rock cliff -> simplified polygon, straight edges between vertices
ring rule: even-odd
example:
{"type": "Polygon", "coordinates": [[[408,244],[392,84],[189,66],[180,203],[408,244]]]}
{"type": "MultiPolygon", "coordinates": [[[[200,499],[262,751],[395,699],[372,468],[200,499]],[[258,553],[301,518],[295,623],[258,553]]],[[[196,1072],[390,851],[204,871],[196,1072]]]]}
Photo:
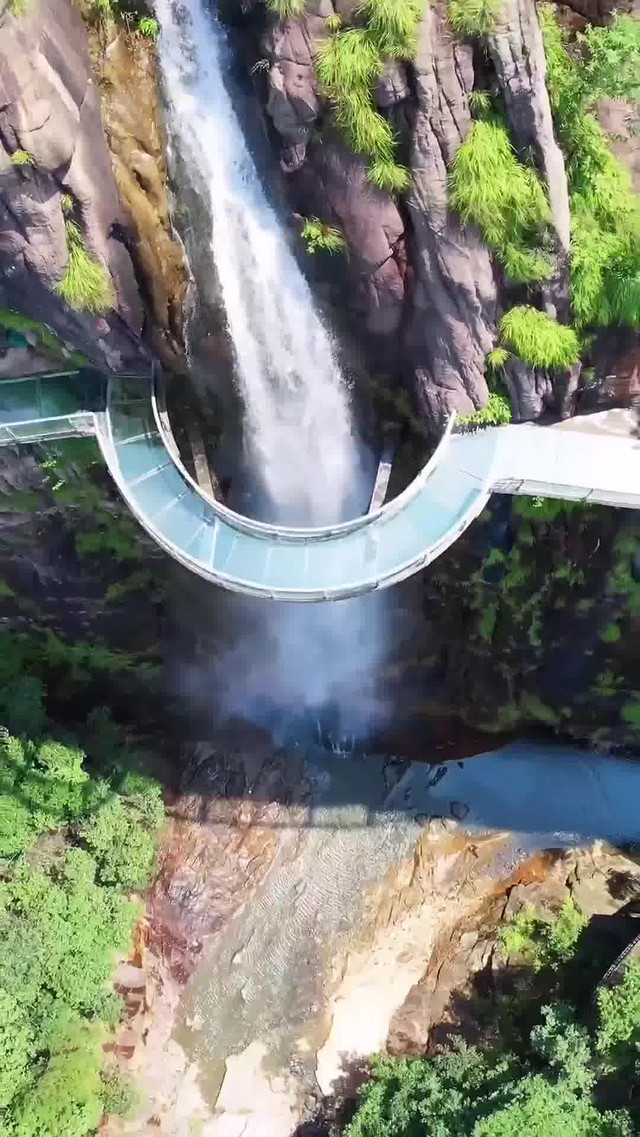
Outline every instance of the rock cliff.
{"type": "Polygon", "coordinates": [[[42,0],[21,10],[5,3],[0,21],[0,305],[18,310],[49,325],[66,342],[100,365],[112,368],[148,367],[149,352],[140,339],[146,317],[166,336],[170,329],[174,353],[181,316],[176,308],[185,293],[180,251],[169,236],[162,149],[157,122],[155,83],[142,66],[134,89],[124,76],[126,48],[119,37],[105,49],[105,123],[112,148],[116,178],[105,138],[98,72],[92,67],[87,26],[71,0],[42,0]],[[115,302],[98,315],[72,309],[55,292],[68,264],[68,218],[72,216],[85,251],[106,275],[107,286],[114,289],[115,302]],[[165,263],[170,262],[174,283],[167,289],[165,263]],[[127,121],[127,110],[136,104],[136,121],[127,121]],[[136,135],[136,122],[145,124],[136,135]]]}
{"type": "MultiPolygon", "coordinates": [[[[474,227],[461,221],[449,205],[448,182],[456,152],[473,125],[470,97],[488,90],[498,98],[517,154],[539,172],[549,200],[551,274],[528,293],[545,313],[565,324],[569,318],[569,259],[570,213],[565,161],[555,133],[547,85],[543,40],[534,0],[506,0],[483,41],[453,34],[444,0],[426,5],[418,30],[417,50],[409,63],[392,59],[384,67],[373,102],[397,133],[400,153],[406,155],[413,179],[409,192],[398,200],[373,187],[364,175],[366,161],[353,155],[336,138],[329,101],[318,83],[313,62],[332,29],[362,26],[354,4],[316,0],[300,16],[282,20],[271,18],[256,51],[267,74],[265,106],[280,139],[282,167],[290,186],[294,210],[316,216],[342,229],[351,253],[343,271],[357,291],[349,307],[372,340],[371,353],[376,360],[387,359],[387,379],[408,384],[430,429],[438,428],[451,408],[466,416],[487,403],[485,357],[497,341],[497,323],[505,308],[524,301],[526,290],[510,282],[474,227]]],[[[548,409],[565,417],[574,412],[580,365],[552,375],[513,358],[503,370],[515,421],[537,418],[548,409]]],[[[607,100],[601,110],[601,121],[610,128],[617,153],[634,173],[638,149],[632,142],[633,111],[626,102],[607,100]]],[[[623,403],[634,397],[623,368],[613,396],[623,403]]],[[[595,360],[605,402],[612,397],[612,384],[595,360]]],[[[588,13],[597,22],[607,18],[605,10],[588,13]]]]}

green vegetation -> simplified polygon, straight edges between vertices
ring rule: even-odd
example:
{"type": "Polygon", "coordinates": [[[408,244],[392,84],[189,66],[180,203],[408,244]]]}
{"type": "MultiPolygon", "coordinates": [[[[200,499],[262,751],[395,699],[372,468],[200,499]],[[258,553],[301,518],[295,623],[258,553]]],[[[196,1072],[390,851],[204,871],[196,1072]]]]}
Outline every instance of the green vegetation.
{"type": "Polygon", "coordinates": [[[115,302],[115,291],[110,275],[103,265],[91,258],[85,247],[79,228],[74,221],[67,219],[66,226],[68,261],[64,276],[54,287],[54,291],[74,310],[88,312],[95,315],[103,314],[111,308],[115,302]]]}
{"type": "Polygon", "coordinates": [[[72,440],[62,443],[58,443],[41,465],[50,472],[49,485],[53,497],[62,505],[73,508],[74,513],[69,513],[70,528],[78,556],[91,556],[108,554],[119,564],[130,562],[141,563],[146,551],[139,526],[129,512],[117,506],[112,508],[101,485],[90,477],[96,466],[98,475],[102,472],[97,447],[93,440],[72,440]],[[83,476],[79,477],[73,466],[79,461],[83,476]]]}
{"type": "Polygon", "coordinates": [[[23,671],[13,685],[0,681],[0,720],[8,711],[27,725],[28,706],[30,735],[13,736],[2,728],[0,739],[0,1131],[12,1137],[84,1137],[96,1128],[104,1111],[126,1115],[137,1102],[134,1090],[113,1064],[102,1071],[103,1048],[120,1016],[120,1002],[108,984],[118,955],[127,951],[140,907],[126,893],[149,882],[154,853],[154,835],[164,816],[158,784],[140,774],[119,772],[136,760],[120,740],[114,765],[114,738],[119,734],[103,713],[89,717],[95,733],[94,761],[111,755],[100,777],[87,772],[85,753],[72,741],[48,737],[40,682],[23,671]]]}
{"type": "Polygon", "coordinates": [[[421,0],[363,0],[359,10],[365,26],[340,30],[321,45],[316,60],[316,70],[322,88],[332,106],[336,122],[341,129],[349,146],[356,152],[367,156],[370,160],[368,178],[377,188],[392,193],[404,192],[409,186],[409,172],[397,161],[395,136],[389,122],[374,106],[374,91],[385,58],[411,59],[415,53],[417,28],[422,11],[421,0]]]}
{"type": "Polygon", "coordinates": [[[554,918],[546,915],[541,915],[534,909],[524,909],[503,929],[502,938],[503,949],[507,958],[516,955],[522,956],[536,972],[546,968],[556,969],[572,959],[579,938],[587,922],[572,898],[568,898],[558,916],[554,918]]]}
{"type": "Polygon", "coordinates": [[[333,254],[342,251],[345,247],[346,243],[342,234],[337,228],[333,227],[316,217],[306,218],[301,233],[308,253],[312,254],[321,251],[333,254]]]}
{"type": "Polygon", "coordinates": [[[68,349],[48,326],[39,321],[9,309],[0,309],[0,326],[6,330],[16,332],[22,336],[42,354],[58,363],[81,366],[86,364],[86,358],[82,353],[68,349]]]}
{"type": "Polygon", "coordinates": [[[573,328],[559,324],[540,311],[528,305],[520,305],[513,308],[504,315],[500,323],[500,333],[504,344],[526,363],[535,368],[564,369],[576,362],[579,356],[579,344],[577,334],[573,328]]]}
{"type": "Polygon", "coordinates": [[[495,250],[507,276],[515,282],[528,283],[544,279],[551,274],[552,261],[543,248],[550,218],[550,210],[543,186],[537,173],[519,162],[511,144],[506,127],[496,118],[476,121],[455,156],[450,177],[450,201],[465,222],[471,222],[478,226],[486,242],[495,250]]]}
{"type": "Polygon", "coordinates": [[[29,6],[29,0],[9,0],[9,11],[17,19],[23,18],[27,13],[29,6]]]}
{"type": "Polygon", "coordinates": [[[506,364],[510,357],[510,352],[504,347],[498,346],[490,351],[485,358],[485,368],[491,372],[496,372],[501,370],[506,364]]]}
{"type": "Polygon", "coordinates": [[[447,7],[447,17],[454,31],[460,35],[470,37],[480,37],[489,33],[501,15],[502,7],[502,0],[449,0],[447,7]]]}
{"type": "Polygon", "coordinates": [[[368,34],[381,55],[401,59],[411,59],[415,54],[417,39],[417,28],[422,12],[422,0],[362,0],[359,10],[367,25],[368,34]]]}
{"type": "Polygon", "coordinates": [[[294,18],[302,14],[305,6],[305,0],[266,0],[268,9],[276,16],[281,19],[294,18]]]}
{"type": "Polygon", "coordinates": [[[19,166],[28,166],[35,165],[35,160],[29,152],[21,149],[18,149],[12,153],[10,160],[12,165],[19,166]]]}
{"type": "Polygon", "coordinates": [[[488,405],[468,416],[459,417],[458,422],[461,426],[470,427],[480,427],[505,424],[511,422],[511,408],[508,398],[498,393],[490,392],[488,405]]]}
{"type": "Polygon", "coordinates": [[[469,93],[468,98],[470,109],[478,118],[488,114],[493,109],[493,99],[490,91],[480,88],[476,88],[469,93]]]}
{"type": "Polygon", "coordinates": [[[157,40],[160,34],[160,26],[158,21],[155,17],[149,16],[143,16],[138,20],[137,31],[143,36],[153,40],[157,40]]]}
{"type": "Polygon", "coordinates": [[[591,110],[601,96],[635,99],[640,89],[640,21],[630,16],[617,16],[608,27],[589,27],[577,39],[577,51],[570,55],[564,31],[559,26],[549,5],[542,8],[541,17],[547,61],[547,82],[559,139],[566,157],[572,219],[571,256],[571,300],[577,326],[625,323],[637,326],[640,321],[640,204],[631,187],[628,175],[611,153],[605,136],[591,110]]]}
{"type": "Polygon", "coordinates": [[[637,1131],[639,1108],[629,1089],[629,1077],[634,1078],[640,1051],[640,964],[630,963],[619,987],[599,991],[597,1022],[589,1012],[589,998],[594,980],[593,965],[584,973],[579,946],[587,922],[570,899],[555,919],[535,912],[522,913],[505,929],[504,940],[510,940],[521,958],[532,960],[535,971],[509,983],[510,968],[505,971],[505,988],[497,991],[491,1007],[484,1010],[483,1046],[470,1047],[450,1037],[446,1051],[429,1060],[379,1057],[372,1061],[372,1079],[364,1085],[356,1115],[343,1131],[345,1137],[520,1137],[525,1133],[537,1137],[629,1137],[637,1131]]]}

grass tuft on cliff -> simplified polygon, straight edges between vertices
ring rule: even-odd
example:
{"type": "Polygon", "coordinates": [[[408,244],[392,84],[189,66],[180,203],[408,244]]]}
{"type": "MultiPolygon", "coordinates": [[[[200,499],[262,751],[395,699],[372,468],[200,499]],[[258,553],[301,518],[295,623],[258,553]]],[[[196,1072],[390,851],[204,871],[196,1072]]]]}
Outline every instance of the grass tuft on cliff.
{"type": "Polygon", "coordinates": [[[411,183],[410,173],[408,169],[392,159],[378,158],[371,163],[367,172],[367,178],[377,188],[393,195],[407,191],[411,183]]]}
{"type": "Polygon", "coordinates": [[[325,252],[332,254],[340,252],[345,248],[346,242],[340,230],[314,217],[305,219],[301,234],[303,240],[304,240],[307,252],[312,255],[318,252],[325,252]]]}
{"type": "Polygon", "coordinates": [[[363,0],[358,11],[365,21],[370,36],[373,40],[380,54],[400,59],[411,59],[415,54],[417,43],[417,28],[423,9],[422,0],[363,0]]]}
{"type": "Polygon", "coordinates": [[[358,12],[365,25],[340,30],[321,45],[315,58],[315,67],[322,91],[331,104],[335,120],[351,149],[356,153],[367,156],[371,161],[367,177],[378,188],[392,194],[405,192],[410,183],[408,171],[397,161],[395,135],[390,123],[375,107],[374,92],[385,58],[411,59],[415,53],[418,24],[422,10],[421,0],[363,0],[358,12]]]}
{"type": "Polygon", "coordinates": [[[482,37],[490,32],[501,15],[502,9],[502,0],[449,0],[447,7],[447,17],[452,28],[459,35],[469,37],[482,37]]]}
{"type": "Polygon", "coordinates": [[[316,69],[322,88],[332,105],[336,121],[352,149],[357,153],[368,155],[374,159],[394,160],[394,137],[389,123],[374,107],[371,98],[371,90],[380,72],[381,60],[375,45],[365,29],[352,28],[333,36],[322,45],[316,60],[316,69]]]}
{"type": "Polygon", "coordinates": [[[268,9],[276,16],[281,19],[294,18],[303,14],[305,6],[305,0],[266,0],[268,9]]]}
{"type": "Polygon", "coordinates": [[[32,155],[27,150],[18,149],[11,154],[10,161],[12,165],[22,167],[35,165],[35,161],[32,155]]]}
{"type": "Polygon", "coordinates": [[[505,126],[497,119],[475,121],[455,157],[449,181],[450,202],[465,222],[471,222],[478,226],[486,242],[495,250],[507,276],[519,284],[543,280],[551,274],[551,260],[542,247],[551,213],[543,186],[536,172],[520,163],[513,149],[505,126]]]}
{"type": "Polygon", "coordinates": [[[79,229],[75,222],[67,220],[65,225],[67,238],[68,261],[64,276],[54,287],[54,291],[74,310],[87,312],[96,315],[103,314],[114,306],[115,300],[115,290],[110,276],[104,266],[90,256],[85,246],[79,229]]]}
{"type": "Polygon", "coordinates": [[[503,344],[529,366],[542,369],[564,369],[575,363],[579,356],[579,343],[577,334],[573,328],[559,324],[537,309],[527,305],[520,305],[513,308],[504,315],[500,323],[500,331],[503,344]]]}
{"type": "Polygon", "coordinates": [[[467,416],[460,416],[457,421],[461,427],[474,428],[501,425],[511,422],[512,416],[510,403],[507,397],[496,392],[491,392],[486,406],[467,416]]]}

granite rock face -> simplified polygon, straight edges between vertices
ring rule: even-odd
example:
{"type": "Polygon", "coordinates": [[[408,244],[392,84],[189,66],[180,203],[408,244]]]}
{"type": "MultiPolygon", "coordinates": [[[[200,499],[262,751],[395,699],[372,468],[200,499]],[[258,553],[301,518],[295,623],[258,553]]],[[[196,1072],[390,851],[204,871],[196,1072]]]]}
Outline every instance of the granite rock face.
{"type": "MultiPolygon", "coordinates": [[[[405,223],[393,198],[373,187],[366,177],[366,160],[350,152],[332,127],[325,125],[319,142],[314,135],[328,112],[314,72],[314,55],[320,43],[330,34],[325,20],[338,14],[345,23],[353,17],[357,5],[345,2],[333,4],[328,0],[317,0],[306,5],[304,17],[274,23],[263,35],[262,50],[269,65],[266,109],[281,140],[280,164],[289,178],[294,208],[308,216],[317,216],[342,230],[351,252],[344,269],[354,296],[350,308],[359,316],[367,333],[377,337],[396,337],[403,317],[405,297],[405,223]]],[[[407,100],[409,93],[404,67],[390,63],[379,83],[378,100],[381,109],[396,108],[407,100]]]]}
{"type": "Polygon", "coordinates": [[[472,226],[464,226],[448,205],[447,184],[448,169],[456,151],[472,126],[468,98],[474,80],[472,46],[455,40],[447,25],[444,4],[427,8],[420,29],[415,67],[417,108],[413,130],[411,164],[414,185],[407,199],[412,228],[411,259],[416,275],[408,314],[405,347],[409,366],[414,373],[420,406],[432,428],[441,426],[451,409],[466,415],[485,405],[489,394],[484,376],[484,357],[495,343],[495,322],[498,299],[496,277],[487,247],[472,226]]]}
{"type": "Polygon", "coordinates": [[[92,73],[85,25],[70,0],[41,0],[18,19],[5,10],[0,31],[0,304],[17,308],[51,325],[60,336],[98,363],[110,367],[146,365],[146,354],[138,339],[142,324],[142,305],[131,259],[119,235],[125,220],[115,186],[101,122],[99,92],[92,73]],[[50,290],[64,275],[67,259],[64,218],[61,195],[71,194],[86,248],[112,276],[117,298],[115,308],[101,318],[71,311],[50,290]],[[30,153],[33,164],[20,166],[10,160],[17,150],[30,153]]]}
{"type": "Polygon", "coordinates": [[[182,245],[176,238],[171,224],[167,186],[166,149],[159,98],[156,53],[153,42],[138,35],[131,35],[115,24],[104,32],[100,62],[102,120],[114,178],[125,218],[123,239],[134,266],[139,286],[145,300],[147,334],[153,350],[168,367],[180,370],[183,365],[183,308],[188,285],[188,272],[182,245]]]}

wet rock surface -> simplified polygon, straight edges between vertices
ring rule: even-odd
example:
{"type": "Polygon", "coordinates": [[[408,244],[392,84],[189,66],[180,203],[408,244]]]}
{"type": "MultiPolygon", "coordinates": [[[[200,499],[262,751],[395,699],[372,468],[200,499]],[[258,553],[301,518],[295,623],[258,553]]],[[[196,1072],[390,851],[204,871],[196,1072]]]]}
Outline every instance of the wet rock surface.
{"type": "Polygon", "coordinates": [[[133,263],[146,311],[147,331],[154,351],[168,367],[184,368],[183,324],[188,275],[183,249],[172,228],[167,184],[166,147],[160,103],[158,67],[154,43],[114,23],[92,39],[93,54],[99,74],[102,119],[115,182],[126,219],[123,238],[133,263]]]}

